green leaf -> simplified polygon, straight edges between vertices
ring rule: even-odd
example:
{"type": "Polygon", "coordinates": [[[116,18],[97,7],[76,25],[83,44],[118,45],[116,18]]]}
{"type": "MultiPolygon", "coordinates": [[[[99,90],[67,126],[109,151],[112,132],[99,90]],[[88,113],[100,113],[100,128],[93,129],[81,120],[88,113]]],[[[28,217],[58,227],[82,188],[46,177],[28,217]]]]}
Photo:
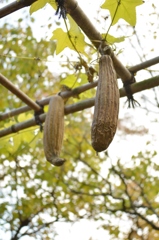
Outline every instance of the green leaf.
{"type": "MultiPolygon", "coordinates": [[[[110,44],[119,43],[124,41],[125,39],[125,37],[124,36],[120,37],[115,37],[111,35],[107,34],[106,41],[110,44]]],[[[105,34],[102,34],[103,38],[105,37],[105,34]]]]}
{"type": "Polygon", "coordinates": [[[48,2],[48,0],[39,0],[35,2],[31,5],[30,10],[30,15],[34,12],[35,12],[44,7],[48,2]]]}
{"type": "Polygon", "coordinates": [[[110,11],[111,18],[113,21],[112,25],[116,24],[120,18],[124,19],[127,22],[132,26],[135,26],[136,24],[136,6],[143,4],[143,1],[141,0],[106,0],[102,6],[100,8],[107,9],[110,11]]]}
{"type": "Polygon", "coordinates": [[[71,43],[70,42],[70,41],[66,32],[64,32],[61,28],[57,28],[54,32],[53,30],[53,37],[52,35],[51,40],[57,40],[56,54],[58,54],[63,51],[66,47],[70,47],[69,48],[74,50],[74,49],[71,43]]]}
{"type": "Polygon", "coordinates": [[[61,81],[62,84],[67,86],[71,88],[72,88],[72,87],[75,83],[77,79],[76,75],[75,74],[71,74],[69,75],[65,78],[65,79],[61,81]]]}
{"type": "Polygon", "coordinates": [[[51,40],[57,40],[57,43],[56,54],[58,54],[63,51],[67,47],[73,50],[77,50],[77,51],[86,55],[85,50],[86,43],[84,40],[84,36],[81,31],[77,24],[75,22],[72,18],[68,16],[69,22],[70,24],[70,28],[68,33],[63,31],[61,28],[59,28],[54,31],[53,30],[53,35],[51,38],[51,40]]]}
{"type": "Polygon", "coordinates": [[[57,8],[57,4],[55,3],[56,2],[51,0],[47,2],[55,9],[57,8]]]}
{"type": "Polygon", "coordinates": [[[69,88],[76,87],[80,86],[86,83],[87,81],[87,75],[85,73],[81,73],[79,74],[78,75],[78,76],[74,74],[71,74],[66,77],[66,78],[61,81],[61,84],[68,86],[69,88]]]}

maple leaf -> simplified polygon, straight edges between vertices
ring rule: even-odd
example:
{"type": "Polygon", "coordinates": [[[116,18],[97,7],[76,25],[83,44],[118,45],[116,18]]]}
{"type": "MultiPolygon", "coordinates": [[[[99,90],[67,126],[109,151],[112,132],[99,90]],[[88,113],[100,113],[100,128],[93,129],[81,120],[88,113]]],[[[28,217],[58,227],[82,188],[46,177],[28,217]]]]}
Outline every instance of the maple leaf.
{"type": "Polygon", "coordinates": [[[48,2],[48,0],[39,0],[35,2],[31,5],[30,10],[30,15],[35,12],[44,7],[48,2]]]}
{"type": "Polygon", "coordinates": [[[143,4],[143,1],[141,0],[106,0],[102,6],[100,8],[107,9],[110,11],[111,18],[113,21],[112,25],[116,24],[120,18],[124,19],[127,22],[132,26],[135,26],[136,24],[136,7],[139,5],[143,4]]]}
{"type": "MultiPolygon", "coordinates": [[[[110,44],[119,43],[124,41],[126,37],[122,36],[123,37],[115,37],[109,34],[107,34],[106,41],[110,44]]],[[[103,37],[106,35],[102,34],[103,37]]]]}
{"type": "Polygon", "coordinates": [[[70,26],[69,32],[66,32],[61,29],[62,28],[57,28],[54,32],[53,30],[53,35],[51,38],[51,40],[57,40],[56,54],[58,54],[64,50],[67,47],[73,50],[77,49],[77,51],[86,55],[85,50],[86,43],[84,40],[84,36],[81,31],[77,24],[75,22],[71,17],[68,17],[70,26]],[[70,40],[71,38],[71,42],[70,40]]]}

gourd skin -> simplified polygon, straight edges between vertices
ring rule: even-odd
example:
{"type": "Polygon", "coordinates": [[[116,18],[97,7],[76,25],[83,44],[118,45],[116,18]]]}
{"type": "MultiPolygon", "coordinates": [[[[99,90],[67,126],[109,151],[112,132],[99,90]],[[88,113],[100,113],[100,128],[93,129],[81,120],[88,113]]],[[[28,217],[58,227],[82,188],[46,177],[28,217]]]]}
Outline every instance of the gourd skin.
{"type": "Polygon", "coordinates": [[[119,106],[119,91],[117,83],[117,79],[112,60],[110,56],[108,55],[104,55],[100,57],[99,66],[99,77],[96,95],[95,101],[95,105],[94,114],[91,130],[91,134],[92,144],[93,147],[96,152],[100,152],[106,150],[112,141],[114,137],[116,131],[118,118],[119,106]]]}
{"type": "Polygon", "coordinates": [[[56,166],[62,166],[65,161],[65,160],[60,158],[60,152],[62,147],[64,132],[64,102],[61,96],[59,95],[54,95],[50,100],[49,107],[45,122],[44,129],[43,141],[44,151],[47,161],[56,166]]]}

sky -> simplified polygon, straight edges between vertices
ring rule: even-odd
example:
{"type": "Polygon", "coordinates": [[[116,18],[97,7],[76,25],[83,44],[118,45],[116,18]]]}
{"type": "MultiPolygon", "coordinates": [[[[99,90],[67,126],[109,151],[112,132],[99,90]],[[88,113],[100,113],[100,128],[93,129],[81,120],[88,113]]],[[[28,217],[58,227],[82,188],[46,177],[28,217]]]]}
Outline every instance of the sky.
{"type": "MultiPolygon", "coordinates": [[[[131,128],[139,126],[144,127],[148,130],[147,134],[139,136],[132,135],[122,136],[122,138],[118,131],[112,143],[109,148],[109,154],[114,163],[119,157],[124,162],[129,163],[133,154],[137,154],[139,150],[144,150],[149,147],[151,150],[158,149],[159,135],[156,131],[158,128],[158,123],[152,122],[154,118],[158,118],[158,113],[151,112],[147,114],[144,107],[133,109],[128,109],[124,106],[125,98],[120,100],[120,107],[119,118],[121,119],[128,115],[132,116],[131,125],[129,122],[125,124],[131,128]],[[151,145],[147,147],[147,143],[150,139],[152,140],[151,145]]],[[[139,34],[142,47],[147,59],[150,59],[159,55],[159,48],[155,38],[150,33],[150,29],[155,31],[157,19],[153,12],[152,4],[154,3],[157,9],[155,10],[159,12],[159,1],[153,0],[145,0],[145,3],[137,8],[137,24],[135,28],[139,34]],[[148,23],[150,18],[154,24],[148,23]],[[152,16],[149,16],[150,12],[152,16]]],[[[82,220],[74,224],[57,223],[55,226],[58,233],[56,240],[62,240],[66,239],[73,240],[88,240],[92,235],[94,240],[109,240],[107,232],[101,229],[97,229],[100,223],[96,223],[92,221],[82,220]]],[[[32,15],[36,20],[33,26],[34,35],[38,40],[42,37],[49,39],[52,33],[52,29],[48,30],[48,28],[41,28],[41,25],[47,25],[48,15],[52,19],[58,20],[51,8],[48,6],[32,15]]],[[[131,66],[135,65],[141,62],[140,58],[140,54],[142,55],[141,47],[139,46],[136,38],[132,37],[135,49],[131,45],[128,37],[119,47],[123,52],[119,56],[119,60],[128,65],[131,66]],[[139,54],[139,57],[136,52],[136,50],[139,54]]],[[[110,15],[108,11],[104,10],[100,14],[98,11],[103,1],[99,0],[79,0],[78,3],[90,19],[94,25],[98,27],[101,32],[107,23],[103,23],[103,26],[100,26],[97,20],[104,16],[110,15]]],[[[136,80],[139,81],[152,77],[145,71],[141,71],[136,75],[136,80]]],[[[21,14],[22,10],[18,12],[14,13],[5,18],[6,21],[17,21],[17,14],[21,14]]],[[[117,36],[122,34],[122,31],[115,26],[111,28],[110,34],[117,36]]],[[[122,19],[120,23],[127,36],[132,35],[132,29],[128,28],[124,28],[125,23],[122,19]]],[[[147,96],[148,93],[153,98],[153,91],[151,95],[149,90],[142,92],[142,96],[147,96]]],[[[133,95],[137,101],[141,101],[141,93],[133,95]]],[[[23,237],[22,240],[33,240],[34,238],[23,237]]],[[[153,108],[151,104],[147,103],[148,107],[152,109],[153,108]]],[[[60,57],[56,56],[57,64],[60,57]]],[[[157,67],[156,65],[151,68],[157,70],[157,67]]],[[[29,17],[26,21],[30,22],[29,17]]],[[[27,7],[25,11],[30,10],[27,7]]],[[[0,4],[4,4],[0,0],[0,4]]],[[[120,82],[118,86],[122,86],[120,82]]],[[[156,107],[152,110],[156,111],[156,107]]],[[[3,24],[1,20],[0,25],[3,24]]],[[[156,70],[156,76],[158,73],[156,70]]],[[[122,227],[122,220],[121,225],[122,227]]]]}

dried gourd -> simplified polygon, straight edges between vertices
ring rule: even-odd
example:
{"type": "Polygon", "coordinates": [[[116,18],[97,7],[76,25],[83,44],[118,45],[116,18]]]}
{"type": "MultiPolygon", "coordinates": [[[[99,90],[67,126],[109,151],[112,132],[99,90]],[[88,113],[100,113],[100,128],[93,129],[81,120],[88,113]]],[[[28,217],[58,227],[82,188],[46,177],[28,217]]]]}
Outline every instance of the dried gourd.
{"type": "Polygon", "coordinates": [[[116,131],[118,118],[119,106],[119,89],[118,89],[116,73],[114,69],[113,63],[111,57],[108,55],[104,55],[100,57],[99,66],[99,77],[96,95],[95,101],[95,105],[94,114],[91,130],[91,133],[92,145],[96,152],[100,152],[106,150],[112,141],[114,137],[116,131]]]}
{"type": "Polygon", "coordinates": [[[56,166],[62,166],[65,161],[65,160],[59,157],[62,146],[64,133],[64,101],[60,95],[56,95],[51,98],[51,99],[49,103],[49,108],[47,113],[45,122],[44,129],[43,141],[44,151],[47,161],[56,166]]]}

